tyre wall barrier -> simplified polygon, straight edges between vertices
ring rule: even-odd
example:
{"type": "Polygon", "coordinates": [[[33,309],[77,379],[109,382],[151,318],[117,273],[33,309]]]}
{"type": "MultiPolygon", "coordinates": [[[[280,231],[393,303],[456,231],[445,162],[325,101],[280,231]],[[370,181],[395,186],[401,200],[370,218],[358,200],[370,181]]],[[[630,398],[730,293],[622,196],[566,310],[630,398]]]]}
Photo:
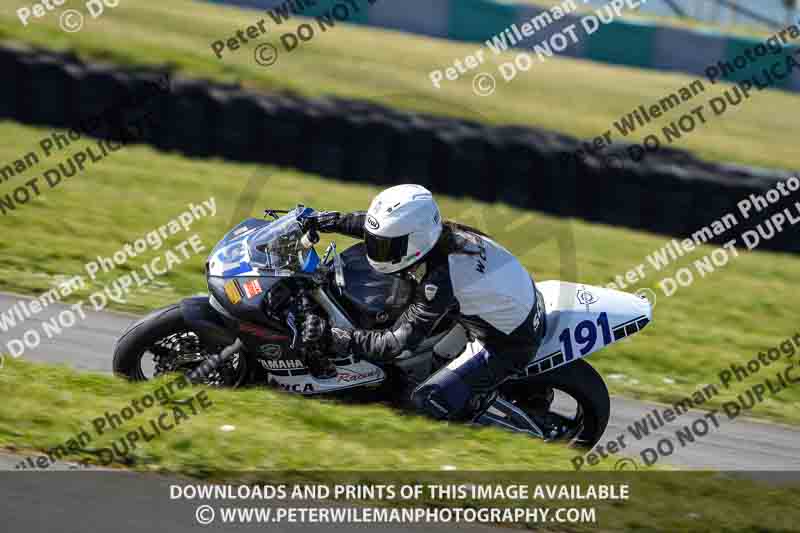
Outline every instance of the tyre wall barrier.
{"type": "MultiPolygon", "coordinates": [[[[447,195],[509,204],[562,217],[571,217],[685,238],[729,213],[739,222],[736,227],[710,241],[724,244],[786,207],[796,208],[794,194],[744,220],[736,204],[753,194],[760,195],[792,176],[790,172],[705,162],[684,151],[669,149],[647,154],[641,161],[610,162],[595,156],[575,156],[581,144],[578,139],[538,128],[518,126],[490,126],[467,120],[400,111],[375,103],[331,97],[309,99],[290,94],[264,94],[204,80],[172,78],[170,90],[147,102],[147,111],[158,115],[157,127],[150,128],[137,139],[164,151],[177,151],[192,157],[220,157],[232,160],[285,166],[332,178],[381,185],[415,182],[447,195]]],[[[164,71],[125,68],[104,64],[83,62],[68,54],[0,46],[0,71],[12,73],[9,83],[0,84],[0,120],[67,129],[112,108],[116,117],[94,136],[115,138],[118,128],[146,110],[127,110],[115,104],[164,75],[164,71]]],[[[800,253],[799,234],[790,227],[759,247],[800,253]]]]}

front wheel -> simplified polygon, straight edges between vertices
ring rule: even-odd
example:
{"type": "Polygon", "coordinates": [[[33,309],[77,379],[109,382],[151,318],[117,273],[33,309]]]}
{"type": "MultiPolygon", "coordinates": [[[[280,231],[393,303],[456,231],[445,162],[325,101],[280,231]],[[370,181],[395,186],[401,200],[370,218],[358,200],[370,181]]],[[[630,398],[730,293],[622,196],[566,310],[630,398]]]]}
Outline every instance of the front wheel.
{"type": "MultiPolygon", "coordinates": [[[[198,334],[189,327],[184,319],[180,305],[172,305],[156,311],[140,320],[130,327],[119,340],[115,349],[113,363],[114,373],[134,381],[148,380],[169,373],[176,372],[187,374],[216,352],[203,344],[198,334]]],[[[223,366],[208,376],[206,383],[211,385],[236,387],[242,384],[246,375],[246,358],[237,354],[223,366]]]]}
{"type": "Polygon", "coordinates": [[[543,374],[511,380],[500,387],[500,398],[523,412],[540,429],[545,440],[569,442],[570,446],[582,448],[591,448],[600,440],[606,428],[610,415],[610,399],[608,390],[602,378],[590,364],[582,359],[543,374]]]}

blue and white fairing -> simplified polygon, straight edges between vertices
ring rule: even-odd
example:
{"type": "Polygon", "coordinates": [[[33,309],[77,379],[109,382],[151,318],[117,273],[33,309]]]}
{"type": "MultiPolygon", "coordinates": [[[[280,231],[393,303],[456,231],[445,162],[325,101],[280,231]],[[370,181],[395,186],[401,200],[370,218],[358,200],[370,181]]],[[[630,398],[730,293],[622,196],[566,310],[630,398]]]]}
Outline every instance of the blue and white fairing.
{"type": "Polygon", "coordinates": [[[302,226],[298,220],[313,214],[314,210],[310,208],[298,208],[278,219],[270,221],[251,218],[242,222],[232,229],[213,249],[208,259],[208,276],[224,278],[243,277],[262,277],[266,275],[281,277],[290,276],[297,272],[307,272],[316,266],[316,253],[299,250],[297,245],[303,234],[302,226]]]}
{"type": "MultiPolygon", "coordinates": [[[[251,218],[244,221],[231,230],[214,248],[208,259],[209,291],[230,314],[245,321],[257,324],[262,317],[261,299],[273,284],[299,273],[310,273],[316,270],[321,261],[313,248],[307,249],[300,244],[303,234],[302,219],[313,214],[313,209],[300,207],[276,220],[268,221],[251,218]],[[231,285],[234,298],[225,290],[231,285]],[[243,286],[251,290],[241,290],[243,286]]],[[[260,364],[269,375],[269,383],[280,387],[287,391],[309,395],[322,394],[357,387],[378,385],[387,377],[381,368],[366,361],[354,361],[350,357],[335,361],[339,370],[334,378],[321,380],[313,377],[301,359],[290,359],[291,355],[276,358],[258,358],[260,364]]],[[[261,347],[271,351],[286,354],[288,349],[274,337],[261,347]]]]}
{"type": "Polygon", "coordinates": [[[536,284],[544,300],[546,311],[547,332],[534,359],[528,367],[528,374],[539,374],[588,356],[612,343],[619,341],[640,331],[652,321],[653,309],[648,300],[633,294],[605,288],[559,281],[545,281],[536,284]]]}
{"type": "Polygon", "coordinates": [[[226,234],[214,248],[208,258],[208,275],[215,277],[230,277],[256,275],[251,263],[251,255],[249,251],[249,240],[258,230],[270,225],[268,221],[251,218],[243,221],[226,234]]]}

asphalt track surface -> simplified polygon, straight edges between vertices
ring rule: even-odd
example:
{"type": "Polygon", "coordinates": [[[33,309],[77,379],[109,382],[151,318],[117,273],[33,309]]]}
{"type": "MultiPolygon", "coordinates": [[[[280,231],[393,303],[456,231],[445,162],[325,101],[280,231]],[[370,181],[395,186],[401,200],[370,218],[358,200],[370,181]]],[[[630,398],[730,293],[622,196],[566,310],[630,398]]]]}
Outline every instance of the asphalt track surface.
{"type": "MultiPolygon", "coordinates": [[[[659,459],[659,464],[668,464],[684,468],[751,471],[800,471],[800,431],[789,427],[740,419],[730,421],[721,413],[716,416],[720,423],[717,429],[710,423],[711,431],[684,447],[678,447],[671,456],[659,459]]],[[[98,313],[88,311],[86,320],[79,322],[60,336],[50,340],[45,339],[38,348],[23,355],[26,360],[45,363],[63,363],[80,370],[110,373],[113,347],[117,338],[126,327],[136,319],[134,315],[108,312],[98,313]]],[[[676,442],[675,431],[703,417],[705,413],[700,411],[687,413],[636,442],[626,428],[653,410],[663,406],[616,397],[612,398],[611,419],[600,445],[624,435],[625,450],[601,460],[612,462],[620,468],[633,468],[632,459],[642,468],[641,450],[648,447],[655,448],[658,441],[666,436],[676,442]]],[[[66,306],[49,306],[33,319],[28,319],[26,327],[20,326],[10,333],[17,337],[39,321],[46,320],[63,310],[66,306]]],[[[8,310],[21,296],[0,294],[0,310],[8,310]]],[[[0,346],[4,348],[11,335],[0,333],[0,346]]],[[[0,459],[0,470],[4,469],[4,462],[0,459]]]]}

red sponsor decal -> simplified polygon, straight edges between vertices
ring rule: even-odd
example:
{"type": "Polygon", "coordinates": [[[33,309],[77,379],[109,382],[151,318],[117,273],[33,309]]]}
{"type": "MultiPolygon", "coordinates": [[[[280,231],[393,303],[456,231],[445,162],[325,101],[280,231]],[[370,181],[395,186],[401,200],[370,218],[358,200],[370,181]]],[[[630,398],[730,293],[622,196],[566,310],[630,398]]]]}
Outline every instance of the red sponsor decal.
{"type": "Polygon", "coordinates": [[[247,298],[252,298],[263,292],[258,280],[252,280],[243,284],[243,288],[246,294],[247,298]]]}
{"type": "Polygon", "coordinates": [[[379,371],[377,369],[364,373],[359,373],[340,369],[337,375],[337,382],[353,382],[377,376],[379,371]]]}
{"type": "Polygon", "coordinates": [[[289,340],[288,336],[275,333],[266,328],[251,323],[243,322],[239,324],[240,331],[244,332],[269,340],[289,340]]]}

